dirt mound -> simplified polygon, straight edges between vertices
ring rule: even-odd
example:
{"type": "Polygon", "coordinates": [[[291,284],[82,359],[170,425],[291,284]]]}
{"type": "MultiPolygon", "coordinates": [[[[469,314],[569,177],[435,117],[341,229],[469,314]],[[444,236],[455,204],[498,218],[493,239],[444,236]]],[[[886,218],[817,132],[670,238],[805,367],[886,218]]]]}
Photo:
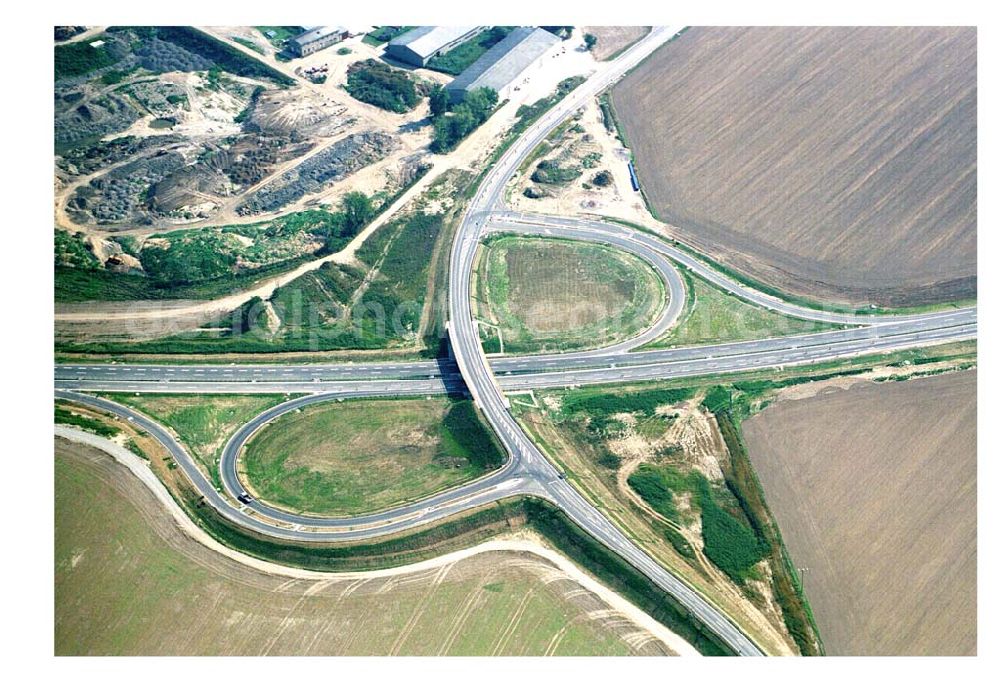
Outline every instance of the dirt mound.
{"type": "Polygon", "coordinates": [[[399,141],[391,135],[383,132],[369,131],[348,136],[306,160],[296,167],[281,175],[247,198],[237,209],[240,216],[276,211],[308,194],[318,192],[330,184],[341,180],[362,168],[387,156],[399,146],[399,141]]]}
{"type": "Polygon", "coordinates": [[[284,90],[270,90],[259,94],[247,124],[247,129],[269,134],[286,135],[295,132],[304,137],[313,136],[329,136],[352,121],[346,114],[347,109],[344,105],[335,103],[312,91],[301,88],[284,90]]]}

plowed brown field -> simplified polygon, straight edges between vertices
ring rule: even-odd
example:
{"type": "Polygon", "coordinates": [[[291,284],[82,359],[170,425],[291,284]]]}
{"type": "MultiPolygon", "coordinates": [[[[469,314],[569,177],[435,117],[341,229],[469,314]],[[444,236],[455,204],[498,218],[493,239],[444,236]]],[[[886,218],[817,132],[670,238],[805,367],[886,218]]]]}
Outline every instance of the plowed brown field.
{"type": "Polygon", "coordinates": [[[965,371],[897,383],[864,383],[845,390],[827,389],[814,396],[775,403],[743,424],[750,455],[795,566],[803,570],[804,586],[828,654],[843,655],[975,654],[977,646],[976,371],[965,371]]]}
{"type": "Polygon", "coordinates": [[[845,302],[904,305],[972,297],[976,288],[977,36],[975,28],[780,28],[693,28],[660,49],[613,89],[612,100],[634,153],[643,189],[661,219],[679,228],[679,235],[749,274],[800,295],[845,302]]]}

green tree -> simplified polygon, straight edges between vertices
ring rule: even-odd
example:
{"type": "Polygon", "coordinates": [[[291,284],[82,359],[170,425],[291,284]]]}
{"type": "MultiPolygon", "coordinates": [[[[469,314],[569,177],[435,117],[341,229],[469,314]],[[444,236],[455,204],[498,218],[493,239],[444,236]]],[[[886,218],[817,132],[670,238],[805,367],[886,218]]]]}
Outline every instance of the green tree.
{"type": "Polygon", "coordinates": [[[451,108],[450,114],[437,115],[434,119],[434,140],[431,146],[432,151],[440,153],[447,152],[454,147],[488,118],[497,104],[498,98],[496,91],[490,88],[480,88],[467,94],[463,102],[451,108]]]}
{"type": "Polygon", "coordinates": [[[468,108],[473,115],[478,124],[482,124],[489,116],[498,101],[498,96],[496,91],[491,88],[483,88],[474,90],[468,93],[463,102],[468,108]]]}
{"type": "Polygon", "coordinates": [[[449,95],[441,84],[437,84],[432,87],[429,96],[430,111],[433,118],[437,118],[447,112],[449,107],[449,95]]]}
{"type": "Polygon", "coordinates": [[[597,36],[587,32],[584,36],[584,42],[587,50],[592,50],[597,43],[598,39],[597,36]]]}
{"type": "Polygon", "coordinates": [[[352,235],[356,233],[366,224],[370,221],[374,214],[374,209],[372,205],[371,200],[367,195],[359,191],[352,191],[343,196],[341,205],[344,216],[344,224],[346,232],[352,235]]]}
{"type": "Polygon", "coordinates": [[[455,107],[452,114],[449,119],[452,125],[452,136],[456,143],[469,134],[477,125],[477,118],[469,104],[463,103],[455,107]]]}
{"type": "Polygon", "coordinates": [[[445,152],[453,147],[454,143],[452,136],[452,127],[451,122],[448,116],[442,115],[434,119],[434,137],[431,148],[435,152],[445,152]]]}

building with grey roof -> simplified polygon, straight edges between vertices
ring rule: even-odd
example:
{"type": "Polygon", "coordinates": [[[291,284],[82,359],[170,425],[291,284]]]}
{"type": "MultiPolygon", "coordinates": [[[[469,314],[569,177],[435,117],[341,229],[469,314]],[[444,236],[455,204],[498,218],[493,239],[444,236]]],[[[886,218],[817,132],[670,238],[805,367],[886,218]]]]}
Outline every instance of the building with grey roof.
{"type": "Polygon", "coordinates": [[[295,56],[302,57],[316,52],[341,41],[351,35],[346,28],[339,26],[319,26],[317,27],[306,27],[304,32],[288,40],[288,48],[295,56]]]}
{"type": "Polygon", "coordinates": [[[386,48],[386,55],[401,62],[423,68],[431,58],[446,52],[463,43],[485,30],[487,26],[426,26],[412,29],[390,41],[386,48]]]}
{"type": "Polygon", "coordinates": [[[544,29],[533,27],[518,27],[500,42],[491,48],[450,83],[445,86],[453,102],[463,100],[466,94],[478,88],[489,87],[496,91],[501,101],[508,98],[524,73],[531,67],[539,62],[542,56],[562,40],[544,29]]]}

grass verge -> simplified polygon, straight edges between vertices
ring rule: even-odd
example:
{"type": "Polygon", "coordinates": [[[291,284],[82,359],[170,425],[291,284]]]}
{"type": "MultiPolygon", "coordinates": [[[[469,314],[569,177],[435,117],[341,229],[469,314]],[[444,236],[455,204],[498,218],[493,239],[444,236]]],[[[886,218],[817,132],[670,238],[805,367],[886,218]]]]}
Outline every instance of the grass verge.
{"type": "Polygon", "coordinates": [[[803,655],[822,655],[823,649],[816,623],[793,565],[782,540],[779,528],[765,501],[763,490],[753,469],[736,421],[728,410],[715,413],[719,428],[730,454],[731,466],[725,474],[726,482],[750,520],[758,538],[765,544],[773,572],[772,581],[775,598],[781,608],[786,626],[803,655]]]}
{"type": "Polygon", "coordinates": [[[297,512],[341,516],[366,514],[408,503],[473,480],[501,466],[505,457],[501,445],[479,417],[470,399],[428,398],[354,400],[316,404],[283,415],[258,432],[248,444],[243,457],[244,476],[259,498],[297,512]]]}

